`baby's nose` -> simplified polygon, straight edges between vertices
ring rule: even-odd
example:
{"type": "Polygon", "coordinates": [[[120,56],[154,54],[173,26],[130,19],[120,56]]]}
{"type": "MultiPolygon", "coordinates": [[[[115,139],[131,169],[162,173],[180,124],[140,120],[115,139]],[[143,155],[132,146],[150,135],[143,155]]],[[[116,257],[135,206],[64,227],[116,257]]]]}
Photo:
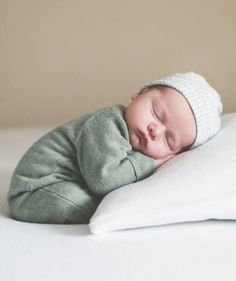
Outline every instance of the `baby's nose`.
{"type": "Polygon", "coordinates": [[[163,135],[164,131],[164,127],[161,123],[159,124],[150,124],[148,127],[149,136],[150,136],[152,140],[157,139],[155,138],[159,138],[163,135]]]}

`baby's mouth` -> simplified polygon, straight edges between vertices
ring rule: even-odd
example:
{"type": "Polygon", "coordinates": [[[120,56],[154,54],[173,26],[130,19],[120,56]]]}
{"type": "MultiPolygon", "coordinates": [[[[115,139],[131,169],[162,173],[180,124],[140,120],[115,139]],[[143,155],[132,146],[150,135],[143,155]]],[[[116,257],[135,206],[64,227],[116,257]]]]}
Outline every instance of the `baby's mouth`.
{"type": "Polygon", "coordinates": [[[145,133],[140,130],[139,129],[137,134],[141,143],[146,147],[148,142],[148,139],[145,133]]]}

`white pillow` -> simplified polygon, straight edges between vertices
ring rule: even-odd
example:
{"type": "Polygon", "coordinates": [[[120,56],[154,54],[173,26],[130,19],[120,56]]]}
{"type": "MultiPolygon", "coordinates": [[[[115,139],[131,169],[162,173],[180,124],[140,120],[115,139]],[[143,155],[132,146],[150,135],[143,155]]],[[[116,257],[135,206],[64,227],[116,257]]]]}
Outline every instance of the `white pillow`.
{"type": "Polygon", "coordinates": [[[92,233],[97,234],[111,231],[141,227],[161,225],[173,223],[196,221],[212,219],[228,219],[232,220],[236,219],[236,113],[233,113],[222,116],[222,127],[218,134],[202,146],[180,154],[163,165],[151,176],[142,181],[127,185],[108,194],[104,197],[90,221],[89,227],[92,233]]]}

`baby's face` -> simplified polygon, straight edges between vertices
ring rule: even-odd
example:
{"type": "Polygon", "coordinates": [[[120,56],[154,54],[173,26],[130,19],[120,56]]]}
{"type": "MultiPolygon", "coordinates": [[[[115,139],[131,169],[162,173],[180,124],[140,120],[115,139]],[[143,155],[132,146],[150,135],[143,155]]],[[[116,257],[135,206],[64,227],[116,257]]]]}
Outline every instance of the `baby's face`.
{"type": "Polygon", "coordinates": [[[130,142],[134,150],[137,150],[155,159],[163,158],[167,156],[176,154],[185,148],[186,148],[192,145],[196,137],[196,126],[194,117],[191,109],[185,98],[176,90],[169,87],[163,87],[159,88],[152,88],[141,94],[133,96],[131,103],[125,108],[125,120],[128,126],[130,142]]]}

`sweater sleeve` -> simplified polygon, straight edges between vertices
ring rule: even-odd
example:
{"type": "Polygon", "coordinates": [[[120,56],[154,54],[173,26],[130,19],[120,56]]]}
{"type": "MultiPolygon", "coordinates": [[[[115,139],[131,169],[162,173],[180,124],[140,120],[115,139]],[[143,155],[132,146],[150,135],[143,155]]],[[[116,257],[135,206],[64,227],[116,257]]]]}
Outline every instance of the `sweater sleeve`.
{"type": "Polygon", "coordinates": [[[96,115],[96,117],[90,119],[88,123],[83,127],[76,146],[77,150],[77,158],[81,173],[87,184],[89,189],[94,193],[104,195],[113,190],[120,187],[144,178],[154,172],[154,160],[151,158],[137,151],[133,151],[129,141],[128,140],[128,131],[125,122],[122,117],[117,114],[108,114],[109,110],[107,114],[96,115]]]}

